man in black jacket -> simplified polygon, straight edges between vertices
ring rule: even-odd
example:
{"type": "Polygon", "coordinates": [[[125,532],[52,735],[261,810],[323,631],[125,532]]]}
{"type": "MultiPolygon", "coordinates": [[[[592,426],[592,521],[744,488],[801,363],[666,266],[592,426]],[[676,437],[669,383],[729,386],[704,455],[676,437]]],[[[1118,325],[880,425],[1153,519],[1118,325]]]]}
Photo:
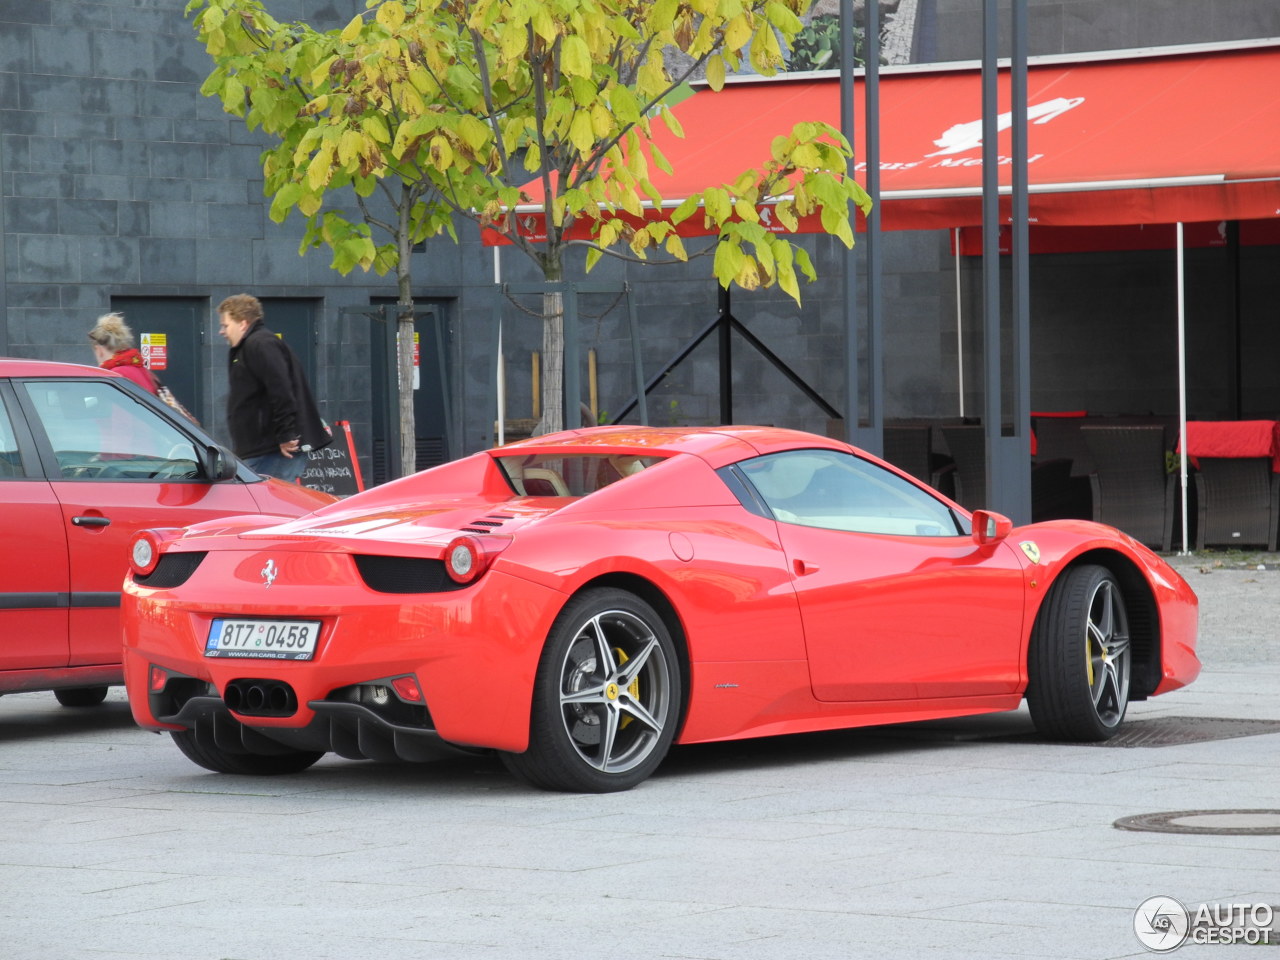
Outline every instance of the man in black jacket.
{"type": "Polygon", "coordinates": [[[227,419],[234,452],[256,472],[291,482],[301,477],[307,465],[307,451],[327,446],[333,439],[321,418],[297,357],[286,343],[264,325],[261,302],[251,295],[237,294],[219,303],[220,333],[230,345],[227,419]]]}

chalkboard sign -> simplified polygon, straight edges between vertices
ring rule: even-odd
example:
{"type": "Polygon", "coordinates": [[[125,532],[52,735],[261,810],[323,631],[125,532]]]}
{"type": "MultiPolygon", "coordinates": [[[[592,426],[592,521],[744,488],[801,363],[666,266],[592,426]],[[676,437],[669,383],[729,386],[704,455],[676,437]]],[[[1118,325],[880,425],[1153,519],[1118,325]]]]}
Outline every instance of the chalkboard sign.
{"type": "Polygon", "coordinates": [[[307,467],[300,481],[303,486],[340,497],[346,496],[364,490],[364,485],[348,421],[338,421],[334,424],[337,429],[333,443],[321,449],[309,451],[307,467]]]}

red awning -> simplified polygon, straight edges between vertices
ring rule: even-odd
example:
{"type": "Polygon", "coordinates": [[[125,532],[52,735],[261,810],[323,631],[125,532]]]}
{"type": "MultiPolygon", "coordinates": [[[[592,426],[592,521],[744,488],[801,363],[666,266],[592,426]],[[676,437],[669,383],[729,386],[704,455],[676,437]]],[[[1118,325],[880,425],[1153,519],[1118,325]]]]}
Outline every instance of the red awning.
{"type": "MultiPolygon", "coordinates": [[[[1091,225],[1239,220],[1280,217],[1280,41],[1265,41],[1222,49],[1112,55],[1110,59],[1042,58],[1028,65],[1028,168],[1031,222],[1046,225],[1091,225]]],[[[962,67],[885,67],[881,76],[881,224],[884,229],[928,229],[981,225],[981,71],[968,63],[962,67]]],[[[674,167],[672,176],[651,169],[652,181],[671,207],[698,190],[732,181],[739,172],[767,161],[771,139],[801,120],[820,120],[839,127],[840,78],[807,76],[730,83],[721,91],[702,90],[673,108],[686,134],[679,140],[656,122],[654,139],[674,167]]],[[[1002,219],[1009,216],[1010,153],[1009,72],[1004,69],[999,83],[1002,219]]],[[[862,79],[854,81],[858,109],[855,156],[865,156],[862,79]]],[[[683,235],[706,233],[697,214],[680,227],[683,235]]],[[[535,213],[520,220],[536,236],[541,220],[535,213]]]]}

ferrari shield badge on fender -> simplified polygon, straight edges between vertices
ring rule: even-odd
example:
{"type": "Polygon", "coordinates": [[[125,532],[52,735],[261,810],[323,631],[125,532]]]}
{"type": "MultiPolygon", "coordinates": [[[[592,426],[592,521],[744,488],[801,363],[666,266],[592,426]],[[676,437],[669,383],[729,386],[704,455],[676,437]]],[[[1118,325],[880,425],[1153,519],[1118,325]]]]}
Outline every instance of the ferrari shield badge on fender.
{"type": "Polygon", "coordinates": [[[275,564],[273,559],[268,559],[264,567],[261,571],[261,575],[263,578],[265,587],[269,588],[272,585],[278,574],[278,569],[275,564]]]}
{"type": "Polygon", "coordinates": [[[1038,545],[1032,541],[1022,541],[1019,545],[1022,551],[1033,564],[1039,564],[1041,555],[1038,545]]]}

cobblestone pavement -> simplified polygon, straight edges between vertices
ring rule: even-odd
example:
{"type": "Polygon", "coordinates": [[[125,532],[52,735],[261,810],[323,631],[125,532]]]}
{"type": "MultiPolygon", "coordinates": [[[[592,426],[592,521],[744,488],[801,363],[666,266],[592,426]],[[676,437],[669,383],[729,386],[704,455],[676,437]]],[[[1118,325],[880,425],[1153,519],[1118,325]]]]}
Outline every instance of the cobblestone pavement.
{"type": "MultiPolygon", "coordinates": [[[[1280,836],[1199,835],[1119,831],[1117,818],[1159,811],[1280,808],[1280,735],[1273,733],[1155,747],[1116,748],[1047,744],[1034,739],[1025,709],[989,718],[679,748],[653,779],[632,792],[601,797],[540,793],[517,784],[490,758],[401,767],[328,758],[301,776],[259,779],[211,775],[188,763],[168,739],[135,728],[121,690],[99,709],[63,709],[46,693],[0,698],[0,955],[7,960],[268,960],[628,957],[711,960],[1097,958],[1147,957],[1134,932],[1135,909],[1153,895],[1200,903],[1280,903],[1280,836]]],[[[1187,717],[1280,721],[1280,575],[1273,555],[1261,571],[1202,557],[1172,558],[1201,596],[1203,676],[1190,688],[1130,707],[1130,724],[1187,717]]],[[[1187,945],[1177,952],[1193,958],[1242,948],[1187,945]]]]}

